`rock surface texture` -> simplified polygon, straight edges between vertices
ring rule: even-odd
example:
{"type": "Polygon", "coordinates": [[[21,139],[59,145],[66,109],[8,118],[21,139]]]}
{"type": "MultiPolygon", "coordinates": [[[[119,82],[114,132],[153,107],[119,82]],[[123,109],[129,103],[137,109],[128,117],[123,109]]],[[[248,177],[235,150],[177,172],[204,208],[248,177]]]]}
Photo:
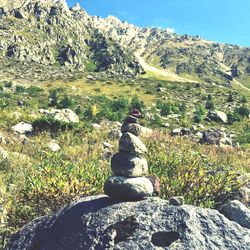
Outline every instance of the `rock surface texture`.
{"type": "Polygon", "coordinates": [[[250,229],[250,210],[239,201],[237,200],[232,200],[234,201],[230,201],[223,206],[222,209],[222,213],[229,219],[236,222],[242,226],[247,228],[250,229]]]}
{"type": "Polygon", "coordinates": [[[6,248],[7,250],[36,249],[59,249],[63,250],[74,249],[86,249],[90,250],[103,249],[150,249],[186,249],[190,250],[205,249],[221,250],[222,249],[238,249],[245,250],[249,249],[250,239],[250,231],[234,222],[230,221],[216,210],[206,209],[195,207],[189,205],[177,206],[170,206],[167,201],[162,200],[158,198],[148,198],[144,200],[135,202],[116,202],[108,197],[104,196],[95,196],[82,199],[71,205],[66,207],[57,213],[49,217],[44,217],[31,222],[18,233],[11,238],[6,248]]]}
{"type": "Polygon", "coordinates": [[[148,171],[148,166],[147,161],[144,157],[144,155],[147,151],[146,147],[141,141],[138,137],[141,130],[138,118],[138,110],[136,110],[136,114],[134,116],[132,115],[126,118],[123,124],[121,129],[122,135],[119,141],[119,152],[112,157],[111,164],[111,169],[115,176],[110,177],[106,182],[104,186],[104,192],[109,196],[115,199],[122,200],[139,200],[152,195],[154,191],[154,187],[149,178],[143,177],[148,171]]]}

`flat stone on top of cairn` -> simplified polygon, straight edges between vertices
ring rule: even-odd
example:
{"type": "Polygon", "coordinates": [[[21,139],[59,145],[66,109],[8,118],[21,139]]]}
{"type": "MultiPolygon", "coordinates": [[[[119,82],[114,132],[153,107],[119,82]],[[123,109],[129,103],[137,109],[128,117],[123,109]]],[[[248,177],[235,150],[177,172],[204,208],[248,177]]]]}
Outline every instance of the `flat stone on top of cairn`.
{"type": "Polygon", "coordinates": [[[146,147],[141,141],[138,137],[140,135],[141,127],[139,123],[139,119],[141,115],[139,111],[135,109],[133,109],[130,116],[127,117],[124,121],[121,129],[122,135],[119,142],[119,152],[114,155],[111,161],[111,168],[114,175],[107,180],[104,185],[104,193],[114,199],[130,201],[139,200],[152,195],[154,191],[153,183],[147,178],[145,176],[148,170],[148,166],[147,161],[144,157],[144,155],[147,151],[146,147]]]}

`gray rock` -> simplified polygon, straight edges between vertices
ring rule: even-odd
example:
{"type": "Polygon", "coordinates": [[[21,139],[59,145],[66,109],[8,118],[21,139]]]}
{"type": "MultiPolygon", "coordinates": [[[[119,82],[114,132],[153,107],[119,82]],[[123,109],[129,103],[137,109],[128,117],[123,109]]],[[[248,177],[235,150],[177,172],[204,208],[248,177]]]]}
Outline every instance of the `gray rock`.
{"type": "Polygon", "coordinates": [[[216,144],[218,145],[220,143],[221,135],[218,131],[204,131],[203,134],[203,136],[201,140],[201,143],[210,144],[216,144]]]}
{"type": "Polygon", "coordinates": [[[139,124],[139,119],[133,116],[128,116],[124,121],[124,123],[135,123],[139,124]]]}
{"type": "Polygon", "coordinates": [[[109,134],[109,138],[115,140],[116,139],[120,139],[120,138],[122,135],[121,131],[119,130],[121,129],[112,129],[109,134]]]}
{"type": "Polygon", "coordinates": [[[206,119],[209,120],[217,122],[220,122],[227,123],[228,118],[227,117],[226,113],[219,111],[209,111],[207,115],[206,119]]]}
{"type": "Polygon", "coordinates": [[[162,200],[158,198],[148,198],[144,200],[136,202],[117,202],[105,196],[94,196],[81,199],[58,212],[50,216],[37,219],[31,222],[11,238],[6,247],[7,250],[38,249],[58,249],[64,250],[73,249],[86,249],[90,250],[99,249],[114,249],[118,250],[131,249],[186,249],[191,250],[204,249],[223,250],[221,249],[249,250],[250,238],[250,231],[231,221],[215,210],[199,208],[188,205],[178,206],[169,206],[167,201],[162,200]]]}
{"type": "Polygon", "coordinates": [[[179,136],[177,135],[184,136],[188,136],[192,134],[191,130],[187,128],[177,128],[171,131],[171,136],[179,136]]]}
{"type": "Polygon", "coordinates": [[[20,134],[28,134],[32,132],[33,130],[33,129],[32,125],[24,122],[21,122],[16,125],[12,127],[12,131],[13,131],[20,134]]]}
{"type": "Polygon", "coordinates": [[[117,175],[128,177],[137,177],[142,176],[146,174],[148,170],[148,166],[147,161],[145,158],[138,156],[131,155],[125,152],[120,152],[116,154],[112,157],[111,164],[111,168],[114,174],[117,175]]]}
{"type": "Polygon", "coordinates": [[[52,152],[56,152],[60,150],[61,150],[61,148],[59,144],[54,140],[53,140],[48,143],[48,147],[52,152]]]}
{"type": "Polygon", "coordinates": [[[112,176],[105,182],[104,189],[104,193],[109,196],[115,199],[120,200],[129,200],[127,201],[135,200],[139,200],[144,198],[153,194],[153,186],[151,182],[145,177],[127,178],[128,177],[118,176],[112,176]]]}
{"type": "Polygon", "coordinates": [[[223,206],[221,212],[229,219],[236,222],[242,226],[250,229],[250,210],[239,201],[237,200],[232,200],[234,201],[230,201],[223,206]]]}
{"type": "Polygon", "coordinates": [[[61,121],[67,123],[79,123],[79,119],[78,117],[72,110],[68,109],[62,109],[61,111],[54,116],[55,120],[61,121]]]}
{"type": "Polygon", "coordinates": [[[153,186],[153,194],[157,196],[160,195],[161,187],[161,185],[159,177],[156,175],[150,175],[145,177],[148,179],[149,179],[153,186]]]}
{"type": "Polygon", "coordinates": [[[120,139],[119,144],[119,150],[122,151],[132,154],[137,155],[142,155],[146,153],[147,151],[146,146],[142,143],[140,139],[134,135],[130,133],[124,133],[120,139]]]}
{"type": "Polygon", "coordinates": [[[169,199],[169,203],[170,205],[179,206],[184,204],[184,197],[183,196],[179,196],[177,197],[172,197],[169,199]]]}
{"type": "Polygon", "coordinates": [[[132,123],[130,123],[124,122],[121,128],[121,132],[123,133],[127,133],[128,132],[134,134],[135,136],[139,136],[141,132],[141,128],[140,124],[132,123]]]}
{"type": "Polygon", "coordinates": [[[181,135],[181,128],[175,128],[177,129],[173,129],[171,132],[171,135],[174,136],[181,135]]]}

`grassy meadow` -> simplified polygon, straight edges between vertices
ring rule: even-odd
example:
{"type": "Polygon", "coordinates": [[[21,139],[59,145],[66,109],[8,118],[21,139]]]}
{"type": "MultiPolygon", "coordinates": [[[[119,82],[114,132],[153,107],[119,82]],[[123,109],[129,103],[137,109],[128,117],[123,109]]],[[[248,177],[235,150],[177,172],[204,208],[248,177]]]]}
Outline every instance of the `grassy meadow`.
{"type": "Polygon", "coordinates": [[[57,210],[78,197],[103,193],[103,185],[108,176],[111,175],[110,166],[111,155],[117,151],[118,141],[109,136],[111,129],[117,129],[117,122],[122,122],[132,107],[136,107],[142,111],[144,117],[141,121],[142,125],[153,128],[153,133],[142,138],[148,149],[147,159],[149,164],[150,174],[158,175],[162,183],[161,197],[167,199],[172,196],[183,195],[186,203],[205,207],[219,208],[222,202],[232,196],[239,187],[243,185],[244,181],[238,177],[250,172],[250,135],[249,118],[239,111],[239,107],[244,107],[244,111],[249,111],[250,96],[248,92],[223,86],[213,86],[206,84],[170,82],[161,78],[151,75],[130,81],[122,80],[98,79],[88,78],[70,81],[50,81],[34,85],[21,86],[10,82],[3,82],[0,87],[0,145],[8,154],[8,158],[0,161],[0,206],[1,212],[0,244],[4,245],[9,235],[16,231],[36,217],[46,215],[57,210]],[[173,137],[169,135],[171,130],[178,127],[192,128],[201,124],[206,128],[222,128],[235,134],[235,139],[241,146],[224,148],[199,144],[195,139],[188,137],[173,137]],[[80,118],[79,124],[70,124],[58,123],[39,113],[39,109],[52,109],[71,108],[80,118]],[[205,107],[209,101],[211,107],[231,114],[230,123],[226,124],[204,121],[205,116],[209,109],[205,107]],[[20,122],[26,122],[34,125],[38,129],[24,140],[12,132],[10,128],[20,122]],[[61,150],[52,153],[47,144],[53,139],[60,145],[61,150]],[[179,119],[172,119],[167,116],[174,113],[179,115],[179,119]],[[93,122],[101,125],[101,131],[92,127],[93,122]],[[103,144],[106,141],[113,146],[107,150],[103,144]],[[38,127],[44,123],[49,125],[45,128],[38,127]],[[165,122],[170,125],[165,127],[165,122]]]}

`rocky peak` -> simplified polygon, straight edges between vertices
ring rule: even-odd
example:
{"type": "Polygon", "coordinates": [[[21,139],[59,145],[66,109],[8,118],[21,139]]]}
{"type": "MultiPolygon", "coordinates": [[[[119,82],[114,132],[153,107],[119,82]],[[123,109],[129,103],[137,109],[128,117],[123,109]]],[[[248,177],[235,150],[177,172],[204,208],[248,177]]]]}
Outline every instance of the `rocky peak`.
{"type": "Polygon", "coordinates": [[[79,3],[78,2],[72,7],[72,11],[80,11],[82,9],[79,3]]]}
{"type": "Polygon", "coordinates": [[[31,4],[36,4],[48,6],[59,6],[63,8],[64,10],[68,12],[69,10],[66,0],[0,0],[0,7],[3,7],[9,10],[24,8],[31,4]]]}

